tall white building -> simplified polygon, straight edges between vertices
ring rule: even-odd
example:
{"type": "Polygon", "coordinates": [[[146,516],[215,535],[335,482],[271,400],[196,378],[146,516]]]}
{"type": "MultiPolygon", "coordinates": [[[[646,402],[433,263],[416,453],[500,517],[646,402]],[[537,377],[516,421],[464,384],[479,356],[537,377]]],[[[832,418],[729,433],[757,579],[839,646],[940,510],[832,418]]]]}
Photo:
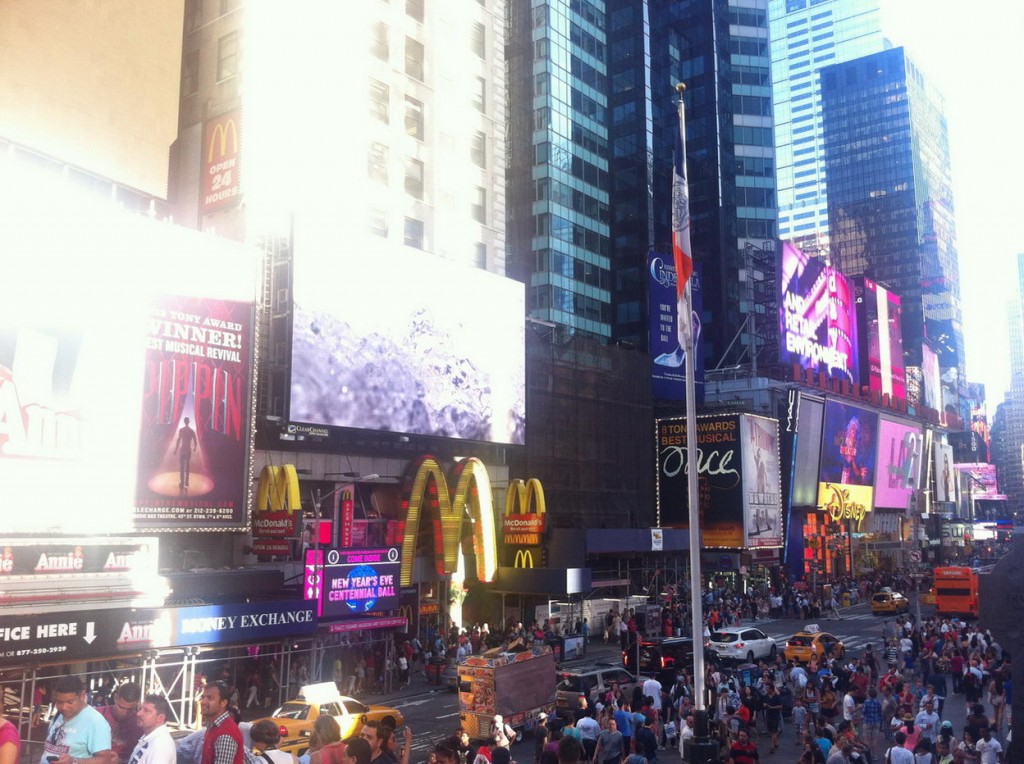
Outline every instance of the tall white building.
{"type": "Polygon", "coordinates": [[[827,254],[829,224],[819,74],[820,68],[865,56],[894,46],[885,38],[884,0],[769,0],[772,87],[774,104],[778,207],[778,237],[783,240],[798,240],[805,250],[827,254]]]}

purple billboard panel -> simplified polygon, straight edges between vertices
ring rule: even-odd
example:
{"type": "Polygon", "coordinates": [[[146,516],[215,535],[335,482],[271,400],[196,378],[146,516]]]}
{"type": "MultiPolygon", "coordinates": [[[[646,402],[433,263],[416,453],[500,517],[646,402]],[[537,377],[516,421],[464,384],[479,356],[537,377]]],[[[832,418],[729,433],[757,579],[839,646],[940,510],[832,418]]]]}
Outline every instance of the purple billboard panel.
{"type": "MultiPolygon", "coordinates": [[[[649,293],[649,339],[651,358],[652,391],[656,399],[680,401],[685,400],[685,373],[687,368],[680,342],[677,335],[677,286],[675,266],[671,255],[652,250],[648,255],[649,293]]],[[[696,365],[695,391],[697,404],[702,403],[704,398],[704,357],[699,316],[702,310],[701,274],[699,266],[690,279],[693,314],[693,325],[696,331],[694,342],[696,354],[696,365]]]]}
{"type": "Polygon", "coordinates": [[[859,381],[857,331],[853,289],[850,280],[841,273],[785,241],[782,245],[780,275],[780,362],[787,364],[799,364],[802,368],[825,374],[828,378],[848,380],[852,385],[859,381]]]}
{"type": "Polygon", "coordinates": [[[830,399],[826,403],[822,442],[820,482],[848,485],[873,486],[876,469],[878,414],[830,399]]]}
{"type": "Polygon", "coordinates": [[[330,548],[324,557],[322,592],[322,617],[328,619],[391,611],[399,608],[398,584],[401,564],[399,547],[371,548],[330,548]]]}
{"type": "Polygon", "coordinates": [[[921,427],[901,423],[884,418],[880,421],[875,500],[876,507],[906,509],[914,492],[920,485],[924,455],[924,439],[921,427]]]}
{"type": "Polygon", "coordinates": [[[862,364],[863,380],[872,390],[901,399],[906,399],[906,372],[903,359],[902,310],[900,297],[869,279],[864,278],[859,281],[857,288],[860,307],[860,323],[864,357],[862,364]]]}
{"type": "Polygon", "coordinates": [[[996,466],[988,463],[959,463],[954,466],[961,475],[961,496],[969,495],[972,500],[991,500],[1006,501],[1009,497],[999,491],[996,466]]]}

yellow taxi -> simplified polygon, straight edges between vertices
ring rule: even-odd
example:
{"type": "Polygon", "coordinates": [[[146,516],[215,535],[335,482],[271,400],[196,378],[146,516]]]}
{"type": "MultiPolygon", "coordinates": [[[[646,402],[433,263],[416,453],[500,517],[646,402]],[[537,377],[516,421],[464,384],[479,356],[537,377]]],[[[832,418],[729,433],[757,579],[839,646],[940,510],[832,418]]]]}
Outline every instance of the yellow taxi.
{"type": "Polygon", "coordinates": [[[396,729],[404,725],[403,713],[392,707],[376,705],[368,706],[350,697],[341,695],[332,681],[302,686],[299,698],[287,701],[268,718],[277,725],[281,734],[279,749],[299,755],[307,751],[315,720],[322,715],[332,715],[340,726],[342,740],[358,735],[365,721],[374,720],[396,729]]]}
{"type": "Polygon", "coordinates": [[[811,624],[788,639],[783,652],[786,660],[806,663],[815,658],[820,661],[824,657],[830,655],[836,658],[842,658],[845,653],[845,648],[842,642],[835,636],[827,632],[823,632],[817,624],[811,624]]]}
{"type": "Polygon", "coordinates": [[[909,612],[909,600],[899,593],[887,588],[871,596],[871,607],[872,613],[876,615],[893,614],[900,614],[909,612]]]}

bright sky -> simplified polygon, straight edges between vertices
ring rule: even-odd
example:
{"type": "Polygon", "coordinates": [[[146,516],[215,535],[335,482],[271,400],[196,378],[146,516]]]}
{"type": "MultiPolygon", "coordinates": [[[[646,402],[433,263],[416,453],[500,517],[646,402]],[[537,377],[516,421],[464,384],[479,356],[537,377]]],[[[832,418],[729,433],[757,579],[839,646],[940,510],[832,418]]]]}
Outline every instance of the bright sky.
{"type": "Polygon", "coordinates": [[[968,380],[986,383],[990,419],[1009,384],[1008,336],[1006,303],[1018,287],[1016,254],[1024,251],[1023,211],[1016,185],[1024,175],[1024,154],[1019,145],[1024,117],[1020,83],[1024,70],[1024,4],[1017,0],[988,0],[971,5],[951,0],[891,0],[894,43],[904,45],[914,60],[945,97],[950,135],[968,380]]]}

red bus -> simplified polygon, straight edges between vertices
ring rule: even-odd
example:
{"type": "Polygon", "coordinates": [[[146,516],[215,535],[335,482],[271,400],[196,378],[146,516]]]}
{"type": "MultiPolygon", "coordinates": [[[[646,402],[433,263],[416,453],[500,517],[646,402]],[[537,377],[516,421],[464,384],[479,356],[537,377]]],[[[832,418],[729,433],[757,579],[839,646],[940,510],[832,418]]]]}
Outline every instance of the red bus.
{"type": "Polygon", "coordinates": [[[934,586],[936,613],[940,615],[959,615],[977,618],[979,614],[979,573],[970,567],[941,567],[934,570],[934,586]]]}

